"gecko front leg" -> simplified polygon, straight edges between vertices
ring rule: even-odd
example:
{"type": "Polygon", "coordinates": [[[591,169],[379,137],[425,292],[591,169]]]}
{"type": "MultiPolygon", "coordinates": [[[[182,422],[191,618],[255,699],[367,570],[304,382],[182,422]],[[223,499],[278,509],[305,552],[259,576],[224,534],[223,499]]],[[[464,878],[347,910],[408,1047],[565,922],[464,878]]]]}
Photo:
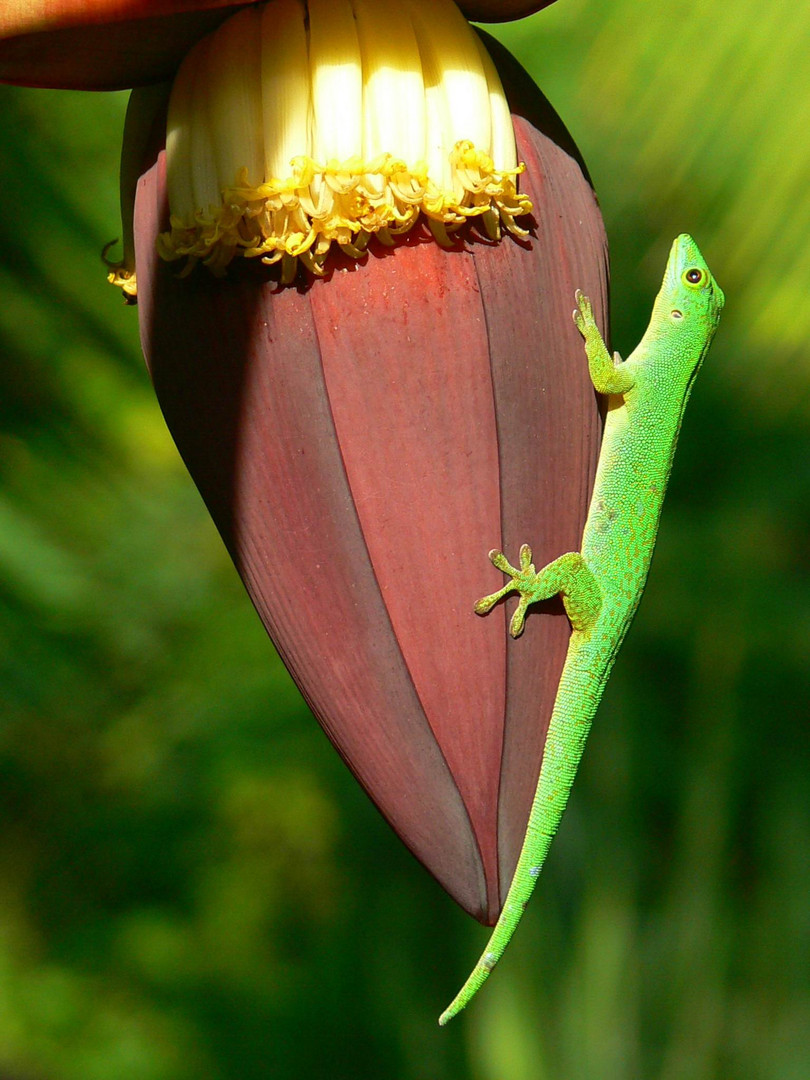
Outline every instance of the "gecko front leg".
{"type": "Polygon", "coordinates": [[[620,355],[616,352],[612,357],[596,324],[590,299],[577,289],[575,296],[577,307],[573,313],[574,322],[584,339],[591,379],[597,392],[605,395],[626,393],[632,387],[634,382],[630,367],[626,366],[620,355]]]}

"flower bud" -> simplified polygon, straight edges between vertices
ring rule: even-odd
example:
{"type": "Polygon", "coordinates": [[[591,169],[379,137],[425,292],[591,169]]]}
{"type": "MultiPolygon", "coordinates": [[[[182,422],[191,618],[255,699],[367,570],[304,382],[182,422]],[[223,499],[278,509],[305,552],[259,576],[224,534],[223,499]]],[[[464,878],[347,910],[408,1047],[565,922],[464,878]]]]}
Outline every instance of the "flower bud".
{"type": "Polygon", "coordinates": [[[495,920],[515,867],[542,758],[544,739],[570,632],[561,603],[550,602],[534,610],[519,642],[508,638],[509,602],[482,620],[473,611],[474,600],[500,585],[486,552],[531,542],[539,565],[579,546],[598,454],[600,419],[582,343],[571,316],[577,287],[591,296],[601,326],[607,315],[607,258],[601,216],[576,148],[545,99],[502,49],[490,42],[507,91],[521,172],[520,189],[533,206],[525,239],[507,234],[497,243],[467,225],[450,251],[435,242],[425,214],[390,247],[375,233],[361,258],[333,242],[320,276],[305,271],[290,288],[260,259],[234,258],[220,278],[200,267],[183,277],[157,253],[156,241],[168,228],[169,171],[167,150],[144,167],[136,189],[135,232],[142,344],[167,423],[273,641],[323,728],[392,827],[455,899],[483,923],[495,920]]]}

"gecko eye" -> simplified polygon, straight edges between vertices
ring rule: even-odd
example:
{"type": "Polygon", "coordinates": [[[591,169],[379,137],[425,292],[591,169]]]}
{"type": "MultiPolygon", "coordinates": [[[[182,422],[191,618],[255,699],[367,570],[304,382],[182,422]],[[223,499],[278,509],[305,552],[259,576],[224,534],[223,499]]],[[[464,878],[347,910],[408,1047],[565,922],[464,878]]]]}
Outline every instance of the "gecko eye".
{"type": "Polygon", "coordinates": [[[690,284],[695,285],[701,283],[704,279],[704,273],[700,268],[693,267],[684,272],[684,280],[690,284]]]}

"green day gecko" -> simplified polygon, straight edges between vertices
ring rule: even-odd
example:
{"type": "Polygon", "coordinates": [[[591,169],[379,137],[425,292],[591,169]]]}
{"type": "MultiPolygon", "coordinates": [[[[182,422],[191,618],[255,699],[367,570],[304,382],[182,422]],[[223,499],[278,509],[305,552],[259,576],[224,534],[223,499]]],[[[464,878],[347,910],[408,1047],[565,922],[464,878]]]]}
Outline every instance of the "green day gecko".
{"type": "Polygon", "coordinates": [[[675,239],[648,327],[638,347],[623,363],[618,354],[611,357],[596,325],[589,300],[577,291],[574,320],[584,339],[590,375],[597,392],[608,396],[608,409],[593,492],[579,552],[567,552],[537,571],[528,544],[520,549],[520,568],[511,567],[502,552],[490,551],[491,562],[511,580],[497,592],[478,601],[474,610],[483,616],[505,595],[516,590],[521,596],[509,628],[514,639],[522,633],[527,607],[560,593],[573,628],[549,726],[539,778],[522,849],[504,906],[486,949],[465,984],[438,1021],[442,1026],[468,1004],[503,954],[532,893],[567,802],[589,730],[617,654],[637,608],[651,562],[662,505],[685,407],[695,378],[717,328],[724,298],[694,241],[686,234],[675,239]]]}

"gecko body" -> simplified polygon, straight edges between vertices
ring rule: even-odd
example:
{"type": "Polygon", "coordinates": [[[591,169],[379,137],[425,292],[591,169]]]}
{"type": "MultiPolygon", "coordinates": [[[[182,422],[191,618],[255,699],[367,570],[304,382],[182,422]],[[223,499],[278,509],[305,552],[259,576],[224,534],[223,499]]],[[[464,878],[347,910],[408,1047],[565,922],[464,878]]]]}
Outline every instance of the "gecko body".
{"type": "Polygon", "coordinates": [[[578,291],[574,320],[583,336],[590,373],[596,391],[609,397],[606,421],[592,497],[579,552],[567,552],[537,571],[527,544],[520,549],[520,567],[511,566],[501,552],[490,552],[490,560],[511,579],[502,589],[478,601],[474,610],[484,615],[506,594],[516,590],[521,597],[509,628],[513,638],[522,634],[527,606],[560,593],[573,628],[549,726],[539,778],[519,859],[505,903],[488,945],[466,983],[438,1021],[442,1026],[468,1004],[503,954],[533,890],[566,805],[591,724],[616,657],[640,601],[652,557],[664,497],[684,410],[696,376],[714,335],[725,299],[694,241],[685,234],[675,239],[647,331],[627,361],[609,353],[594,320],[590,302],[578,291]]]}

